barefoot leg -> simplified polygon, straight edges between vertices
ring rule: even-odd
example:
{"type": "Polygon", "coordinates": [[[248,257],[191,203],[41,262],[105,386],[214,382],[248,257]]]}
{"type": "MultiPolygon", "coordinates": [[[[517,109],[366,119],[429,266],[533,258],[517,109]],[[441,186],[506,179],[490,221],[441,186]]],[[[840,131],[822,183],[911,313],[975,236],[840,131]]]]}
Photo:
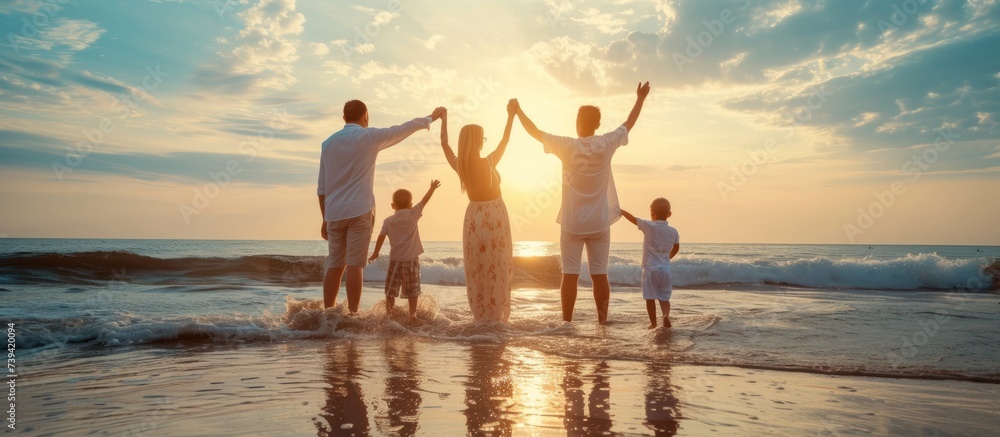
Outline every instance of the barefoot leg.
{"type": "Polygon", "coordinates": [[[660,304],[663,315],[663,326],[668,327],[672,326],[669,318],[670,310],[671,306],[670,301],[660,301],[660,304]]]}
{"type": "Polygon", "coordinates": [[[646,307],[648,315],[650,322],[648,329],[652,329],[657,326],[656,311],[656,301],[651,299],[646,301],[646,307]]]}

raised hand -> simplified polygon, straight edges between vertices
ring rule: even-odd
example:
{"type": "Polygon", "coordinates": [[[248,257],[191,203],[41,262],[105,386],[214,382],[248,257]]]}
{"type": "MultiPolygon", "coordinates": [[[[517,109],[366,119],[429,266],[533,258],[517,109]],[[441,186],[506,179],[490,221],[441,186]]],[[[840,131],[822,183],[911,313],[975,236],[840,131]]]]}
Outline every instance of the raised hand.
{"type": "Polygon", "coordinates": [[[509,117],[512,117],[517,113],[518,109],[518,103],[517,99],[510,99],[507,106],[507,112],[509,117]]]}
{"type": "Polygon", "coordinates": [[[648,81],[645,83],[639,83],[636,90],[637,98],[634,106],[623,126],[630,132],[634,126],[639,116],[644,102],[650,91],[650,86],[648,81]]]}
{"type": "Polygon", "coordinates": [[[439,107],[434,109],[431,115],[432,119],[433,120],[437,120],[444,116],[448,110],[444,107],[439,107]]]}
{"type": "Polygon", "coordinates": [[[420,204],[426,205],[429,201],[437,188],[441,186],[440,180],[432,180],[430,183],[430,187],[424,196],[421,200],[420,204]]]}
{"type": "Polygon", "coordinates": [[[644,98],[649,94],[650,90],[650,86],[648,81],[644,84],[640,82],[638,86],[637,87],[637,96],[640,98],[644,98]]]}

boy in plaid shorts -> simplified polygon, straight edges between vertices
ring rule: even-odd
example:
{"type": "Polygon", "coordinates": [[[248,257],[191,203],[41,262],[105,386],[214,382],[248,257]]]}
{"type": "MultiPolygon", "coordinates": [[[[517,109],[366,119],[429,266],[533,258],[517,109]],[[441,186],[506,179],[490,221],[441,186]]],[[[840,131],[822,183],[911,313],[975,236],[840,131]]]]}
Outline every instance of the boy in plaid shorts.
{"type": "Polygon", "coordinates": [[[421,216],[424,207],[440,184],[437,179],[430,182],[430,188],[419,203],[412,205],[412,193],[404,189],[397,190],[393,195],[392,207],[396,212],[385,219],[375,246],[373,255],[369,259],[369,264],[378,258],[381,247],[387,236],[390,243],[390,258],[385,285],[387,315],[391,315],[397,297],[408,299],[411,324],[417,323],[416,314],[417,303],[420,292],[420,276],[419,255],[423,253],[417,223],[421,216]]]}

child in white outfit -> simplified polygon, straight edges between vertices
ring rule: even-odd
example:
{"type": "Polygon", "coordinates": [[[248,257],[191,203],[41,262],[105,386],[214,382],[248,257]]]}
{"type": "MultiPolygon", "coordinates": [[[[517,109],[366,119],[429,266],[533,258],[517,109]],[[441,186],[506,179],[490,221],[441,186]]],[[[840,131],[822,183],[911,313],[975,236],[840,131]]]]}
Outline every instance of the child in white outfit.
{"type": "Polygon", "coordinates": [[[642,264],[642,281],[643,297],[646,301],[647,312],[651,323],[649,329],[655,328],[657,324],[656,315],[656,301],[659,301],[663,316],[663,327],[672,327],[669,317],[672,288],[672,283],[670,261],[679,251],[679,235],[677,230],[668,224],[667,219],[672,215],[671,206],[668,200],[664,198],[657,198],[652,203],[650,207],[652,221],[640,219],[623,210],[622,215],[644,233],[642,264]]]}

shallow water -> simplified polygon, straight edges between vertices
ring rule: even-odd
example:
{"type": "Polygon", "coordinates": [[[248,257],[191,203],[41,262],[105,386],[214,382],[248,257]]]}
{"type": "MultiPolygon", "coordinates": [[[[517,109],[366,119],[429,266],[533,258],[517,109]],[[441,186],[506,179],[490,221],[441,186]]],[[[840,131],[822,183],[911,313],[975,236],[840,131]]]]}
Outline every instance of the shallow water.
{"type": "Polygon", "coordinates": [[[647,330],[648,320],[639,289],[620,289],[612,295],[608,327],[598,327],[592,299],[581,289],[573,324],[562,323],[558,290],[519,289],[513,293],[511,324],[477,325],[471,322],[464,287],[426,286],[420,309],[421,327],[408,327],[400,305],[395,318],[386,318],[381,292],[368,287],[362,297],[362,313],[348,318],[341,302],[336,309],[323,310],[314,290],[268,287],[183,293],[183,299],[150,286],[131,286],[114,292],[107,302],[94,291],[63,292],[56,301],[25,298],[33,293],[52,293],[50,288],[32,289],[10,296],[13,306],[27,307],[27,314],[69,314],[58,318],[6,315],[19,326],[19,347],[29,355],[69,349],[109,351],[132,345],[251,344],[309,339],[366,338],[390,338],[405,335],[457,343],[472,341],[502,342],[561,356],[626,360],[658,359],[674,363],[727,365],[836,374],[1000,381],[1000,315],[997,296],[971,293],[784,290],[751,291],[717,290],[675,290],[669,344],[658,342],[665,329],[647,330]],[[240,308],[240,313],[219,314],[213,309],[221,306],[240,308]]]}
{"type": "Polygon", "coordinates": [[[488,342],[451,343],[406,335],[392,338],[340,338],[332,340],[309,340],[246,346],[210,344],[180,347],[137,347],[115,353],[60,355],[27,371],[21,391],[19,432],[34,435],[81,435],[89,433],[143,435],[607,435],[804,434],[990,435],[1000,421],[993,402],[1000,394],[1000,384],[845,377],[712,366],[683,366],[657,360],[629,361],[559,357],[527,348],[488,342]]]}
{"type": "MultiPolygon", "coordinates": [[[[1000,376],[1000,296],[988,293],[988,257],[976,248],[937,248],[934,253],[902,247],[882,248],[864,256],[857,247],[811,246],[688,245],[692,253],[674,267],[690,278],[708,278],[674,290],[670,329],[650,330],[640,289],[628,285],[637,251],[627,245],[615,246],[616,269],[608,327],[598,326],[589,287],[581,286],[573,324],[562,322],[559,291],[548,285],[555,261],[547,244],[521,247],[523,280],[513,293],[510,324],[477,325],[472,322],[464,286],[450,278],[461,271],[460,259],[450,256],[454,244],[431,245],[430,282],[423,285],[418,327],[406,326],[404,313],[386,317],[377,265],[372,266],[358,316],[346,316],[342,291],[337,309],[321,309],[319,284],[312,278],[323,261],[303,253],[313,242],[170,242],[164,243],[100,241],[48,242],[41,254],[16,254],[17,245],[0,249],[0,318],[16,325],[23,423],[39,432],[78,433],[85,430],[142,433],[147,422],[179,434],[236,435],[249,428],[245,420],[272,436],[285,434],[277,422],[299,433],[337,434],[347,418],[377,434],[407,434],[418,394],[421,432],[448,426],[459,434],[489,428],[517,434],[566,433],[566,429],[650,434],[642,407],[647,393],[669,410],[682,407],[696,417],[680,427],[698,433],[724,430],[730,425],[767,432],[753,416],[768,411],[777,415],[788,401],[775,386],[750,413],[734,406],[722,413],[697,396],[715,391],[706,385],[729,384],[710,400],[737,405],[754,389],[747,374],[765,373],[780,386],[825,403],[820,386],[848,397],[852,407],[831,410],[830,432],[957,433],[925,422],[928,405],[938,405],[956,417],[978,413],[959,434],[975,434],[981,425],[1000,425],[995,415],[981,414],[979,399],[995,399],[1000,376]],[[915,393],[925,396],[903,405],[872,405],[895,410],[900,419],[849,420],[875,398],[851,398],[850,390],[825,385],[835,376],[879,387],[879,400],[915,393]],[[356,419],[361,404],[350,400],[357,389],[364,392],[367,426],[356,419]],[[649,374],[669,371],[680,375],[664,386],[649,374]],[[603,381],[611,381],[611,408],[604,411],[603,381]],[[845,287],[777,285],[830,281],[845,287]],[[734,376],[703,378],[706,366],[734,376]],[[251,382],[255,372],[271,378],[271,386],[251,382]],[[149,253],[95,253],[117,247],[149,253]],[[203,256],[212,244],[219,247],[219,257],[203,256]],[[860,376],[891,376],[878,384],[860,376]],[[72,243],[70,254],[48,252],[72,243]],[[506,378],[516,385],[483,386],[506,378]],[[880,284],[879,289],[858,288],[865,283],[880,284]],[[585,413],[563,412],[581,405],[585,413]],[[983,287],[963,287],[974,279],[983,287]],[[961,406],[962,396],[977,400],[961,406]],[[166,395],[174,404],[158,405],[166,395]],[[213,424],[212,417],[232,418],[213,424]]],[[[794,435],[806,432],[792,420],[778,427],[794,435]]]]}

